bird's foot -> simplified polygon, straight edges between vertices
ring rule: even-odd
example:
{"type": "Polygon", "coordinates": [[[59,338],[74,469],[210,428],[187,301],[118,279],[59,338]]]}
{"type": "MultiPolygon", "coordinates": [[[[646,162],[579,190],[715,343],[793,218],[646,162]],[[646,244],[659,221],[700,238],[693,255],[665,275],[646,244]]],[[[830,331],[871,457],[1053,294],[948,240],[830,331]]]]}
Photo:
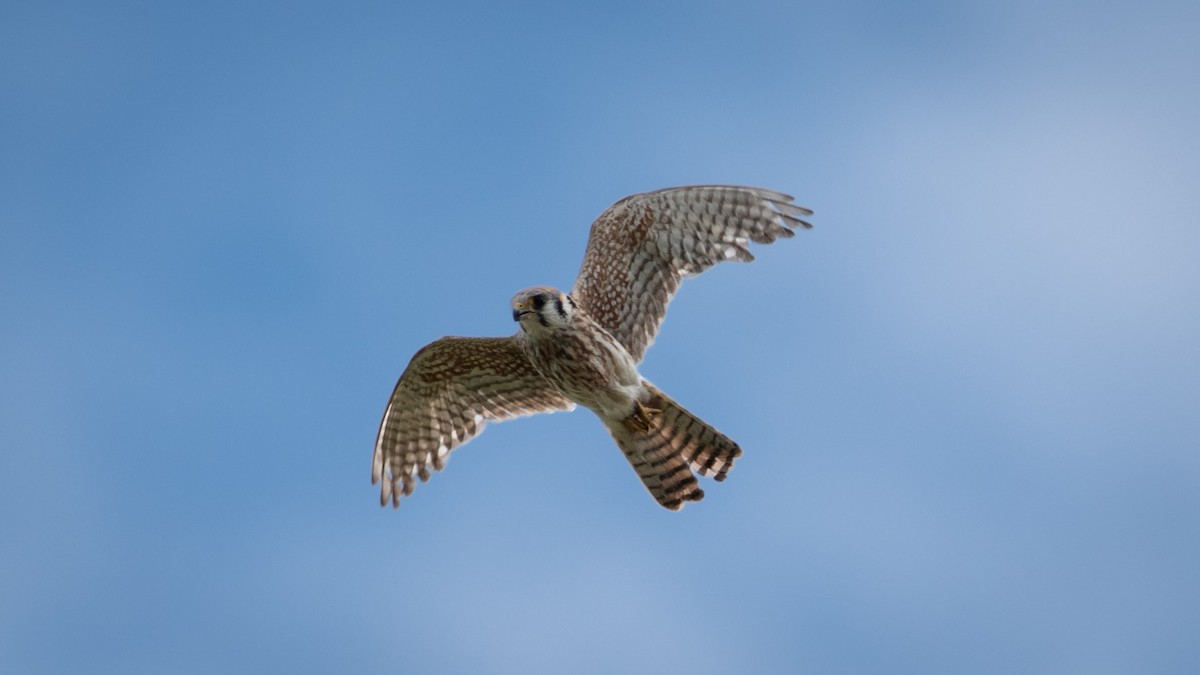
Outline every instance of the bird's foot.
{"type": "Polygon", "coordinates": [[[655,420],[662,413],[662,409],[650,406],[639,401],[635,401],[634,411],[624,421],[625,426],[632,431],[640,433],[647,433],[653,428],[655,420]]]}

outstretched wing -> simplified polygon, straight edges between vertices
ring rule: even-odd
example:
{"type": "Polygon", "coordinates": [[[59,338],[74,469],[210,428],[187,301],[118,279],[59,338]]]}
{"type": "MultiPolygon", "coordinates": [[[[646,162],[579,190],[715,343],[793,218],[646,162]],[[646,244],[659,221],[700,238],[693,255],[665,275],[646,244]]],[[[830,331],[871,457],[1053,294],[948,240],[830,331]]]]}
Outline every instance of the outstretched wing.
{"type": "Polygon", "coordinates": [[[450,451],[480,433],[488,421],[500,421],[523,415],[573,409],[574,404],[537,372],[514,337],[498,338],[444,337],[429,344],[416,353],[396,385],[381,421],[373,455],[372,484],[382,480],[381,506],[390,501],[397,507],[400,497],[411,493],[418,479],[423,482],[429,479],[430,469],[441,470],[450,451]]]}
{"type": "Polygon", "coordinates": [[[812,226],[801,218],[813,214],[810,210],[793,204],[791,196],[759,188],[727,186],[693,186],[661,190],[627,197],[610,207],[593,223],[586,252],[571,297],[628,349],[638,362],[657,334],[668,304],[685,276],[695,275],[724,260],[752,261],[748,242],[770,244],[780,237],[792,237],[794,228],[812,226]]]}

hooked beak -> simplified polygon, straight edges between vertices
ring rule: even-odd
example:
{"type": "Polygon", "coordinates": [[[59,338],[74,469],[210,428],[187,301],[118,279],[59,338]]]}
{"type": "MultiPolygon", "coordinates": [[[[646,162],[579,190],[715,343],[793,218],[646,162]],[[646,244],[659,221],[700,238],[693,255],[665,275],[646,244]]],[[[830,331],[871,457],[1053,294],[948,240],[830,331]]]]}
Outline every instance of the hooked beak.
{"type": "Polygon", "coordinates": [[[524,315],[532,313],[531,311],[514,308],[513,311],[513,320],[519,323],[524,315]]]}

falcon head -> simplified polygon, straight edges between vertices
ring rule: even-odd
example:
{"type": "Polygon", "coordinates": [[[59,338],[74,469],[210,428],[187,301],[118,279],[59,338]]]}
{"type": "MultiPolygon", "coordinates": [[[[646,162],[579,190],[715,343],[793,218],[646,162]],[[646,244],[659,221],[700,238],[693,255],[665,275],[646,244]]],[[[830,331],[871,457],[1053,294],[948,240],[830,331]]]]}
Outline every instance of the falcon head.
{"type": "Polygon", "coordinates": [[[538,333],[568,326],[576,307],[570,297],[557,289],[545,286],[536,286],[519,291],[512,299],[513,319],[521,325],[521,329],[527,333],[538,333]]]}

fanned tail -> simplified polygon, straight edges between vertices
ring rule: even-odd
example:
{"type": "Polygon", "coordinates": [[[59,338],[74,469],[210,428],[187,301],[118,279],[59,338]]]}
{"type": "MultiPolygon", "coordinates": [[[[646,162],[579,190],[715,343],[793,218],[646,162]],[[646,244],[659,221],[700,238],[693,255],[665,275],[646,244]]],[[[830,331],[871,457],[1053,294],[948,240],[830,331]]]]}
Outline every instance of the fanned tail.
{"type": "Polygon", "coordinates": [[[742,451],[737,444],[689,412],[649,383],[644,382],[651,395],[630,416],[622,420],[606,424],[614,439],[656,501],[669,510],[680,510],[684,502],[701,500],[704,495],[693,472],[722,481],[742,451]]]}

